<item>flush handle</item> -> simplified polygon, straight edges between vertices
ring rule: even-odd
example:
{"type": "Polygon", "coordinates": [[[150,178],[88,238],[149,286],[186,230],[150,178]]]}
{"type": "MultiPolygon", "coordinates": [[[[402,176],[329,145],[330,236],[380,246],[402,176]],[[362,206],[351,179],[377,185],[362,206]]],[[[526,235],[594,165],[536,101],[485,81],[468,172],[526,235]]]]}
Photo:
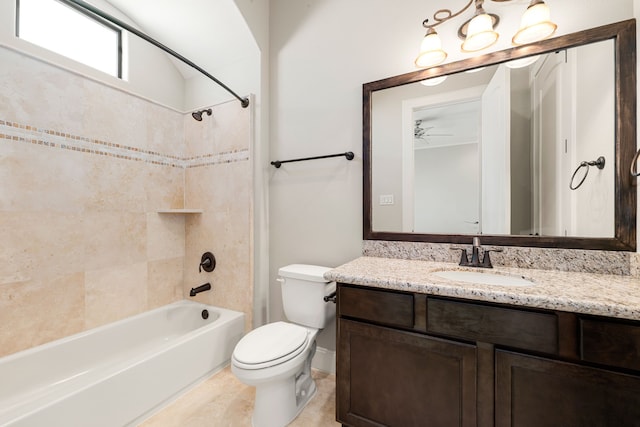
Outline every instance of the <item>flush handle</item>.
{"type": "Polygon", "coordinates": [[[337,301],[337,292],[335,291],[323,297],[323,298],[325,302],[331,302],[335,304],[337,301]]]}

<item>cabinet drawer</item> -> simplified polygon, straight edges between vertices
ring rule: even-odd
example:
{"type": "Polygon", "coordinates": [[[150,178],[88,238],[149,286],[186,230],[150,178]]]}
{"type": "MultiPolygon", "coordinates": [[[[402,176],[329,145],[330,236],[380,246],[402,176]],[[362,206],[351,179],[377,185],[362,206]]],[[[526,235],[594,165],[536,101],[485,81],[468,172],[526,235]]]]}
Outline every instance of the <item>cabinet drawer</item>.
{"type": "Polygon", "coordinates": [[[413,295],[395,292],[381,291],[355,287],[339,286],[338,293],[338,315],[370,321],[381,324],[412,328],[414,324],[414,310],[413,295]]]}
{"type": "Polygon", "coordinates": [[[580,318],[581,354],[582,360],[617,367],[640,370],[640,326],[631,323],[606,321],[598,319],[580,318]]]}
{"type": "Polygon", "coordinates": [[[484,342],[553,354],[558,354],[558,322],[555,314],[499,307],[433,298],[427,298],[427,331],[468,340],[484,342]]]}

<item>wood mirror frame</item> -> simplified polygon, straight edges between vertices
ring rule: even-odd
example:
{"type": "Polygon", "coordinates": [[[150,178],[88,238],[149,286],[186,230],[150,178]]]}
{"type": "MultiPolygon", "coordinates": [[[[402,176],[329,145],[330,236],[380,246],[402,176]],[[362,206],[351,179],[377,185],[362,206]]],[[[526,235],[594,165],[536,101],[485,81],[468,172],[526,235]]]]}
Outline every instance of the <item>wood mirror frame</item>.
{"type": "Polygon", "coordinates": [[[372,92],[421,81],[428,78],[457,73],[470,69],[497,64],[518,58],[546,53],[610,39],[614,40],[615,64],[615,212],[614,238],[602,238],[514,235],[496,235],[482,234],[482,243],[488,245],[627,251],[636,251],[636,187],[634,178],[629,173],[636,148],[636,27],[635,19],[624,21],[501,51],[490,53],[485,55],[363,84],[363,240],[376,240],[466,244],[471,242],[473,234],[428,234],[376,231],[372,230],[372,166],[371,159],[372,125],[371,121],[372,92]]]}

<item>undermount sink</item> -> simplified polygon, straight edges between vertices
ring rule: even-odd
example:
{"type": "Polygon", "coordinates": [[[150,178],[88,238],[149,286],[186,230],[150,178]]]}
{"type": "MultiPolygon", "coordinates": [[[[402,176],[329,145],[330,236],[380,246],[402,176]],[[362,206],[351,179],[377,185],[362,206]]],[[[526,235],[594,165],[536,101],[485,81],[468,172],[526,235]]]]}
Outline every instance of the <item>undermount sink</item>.
{"type": "Polygon", "coordinates": [[[449,270],[432,273],[436,276],[453,281],[489,285],[514,286],[527,286],[534,285],[534,282],[528,280],[521,276],[502,274],[483,271],[449,270]]]}

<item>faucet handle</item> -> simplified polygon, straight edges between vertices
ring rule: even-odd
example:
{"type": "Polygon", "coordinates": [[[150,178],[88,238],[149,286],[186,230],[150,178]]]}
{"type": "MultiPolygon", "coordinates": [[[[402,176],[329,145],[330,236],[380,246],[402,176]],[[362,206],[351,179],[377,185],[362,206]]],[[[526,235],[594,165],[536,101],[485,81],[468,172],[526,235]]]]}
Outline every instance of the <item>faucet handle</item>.
{"type": "Polygon", "coordinates": [[[502,249],[484,249],[483,254],[482,267],[485,268],[493,268],[493,266],[490,259],[490,252],[501,252],[504,250],[502,249]]]}
{"type": "Polygon", "coordinates": [[[452,247],[449,249],[454,250],[460,250],[461,252],[461,256],[459,264],[461,266],[465,266],[469,265],[469,262],[466,248],[456,247],[452,247]]]}
{"type": "Polygon", "coordinates": [[[214,255],[210,252],[206,252],[202,255],[201,260],[201,262],[199,266],[199,270],[200,274],[203,270],[207,272],[211,272],[215,269],[216,265],[216,260],[214,255]]]}

